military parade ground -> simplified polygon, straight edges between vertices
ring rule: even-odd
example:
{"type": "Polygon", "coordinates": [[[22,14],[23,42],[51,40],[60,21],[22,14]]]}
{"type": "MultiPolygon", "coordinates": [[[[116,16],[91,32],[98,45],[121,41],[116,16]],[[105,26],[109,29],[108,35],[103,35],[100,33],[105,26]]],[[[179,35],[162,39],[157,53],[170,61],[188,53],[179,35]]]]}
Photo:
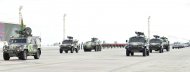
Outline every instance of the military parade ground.
{"type": "Polygon", "coordinates": [[[8,61],[4,61],[3,57],[2,56],[2,52],[1,50],[0,65],[0,72],[51,72],[189,72],[190,70],[190,56],[189,51],[190,53],[190,48],[175,49],[171,49],[168,53],[165,49],[163,54],[158,52],[159,51],[154,51],[149,55],[151,56],[145,56],[147,57],[142,56],[142,53],[137,53],[136,52],[134,56],[126,56],[125,53],[125,48],[105,48],[100,52],[94,52],[96,51],[89,52],[85,52],[82,50],[79,51],[79,53],[64,53],[60,54],[59,51],[59,47],[42,47],[42,54],[40,59],[33,59],[33,56],[28,56],[28,60],[20,60],[16,57],[10,57],[12,58],[8,61]]]}

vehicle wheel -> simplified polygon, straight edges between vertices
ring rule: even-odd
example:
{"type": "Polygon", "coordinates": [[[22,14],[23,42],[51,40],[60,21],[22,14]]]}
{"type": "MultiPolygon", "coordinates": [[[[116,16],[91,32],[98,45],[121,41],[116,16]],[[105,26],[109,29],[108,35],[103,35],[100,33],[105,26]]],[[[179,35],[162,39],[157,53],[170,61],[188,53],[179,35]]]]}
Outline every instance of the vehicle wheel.
{"type": "Polygon", "coordinates": [[[18,59],[21,60],[23,59],[19,56],[18,59]]]}
{"type": "Polygon", "coordinates": [[[152,49],[148,50],[151,52],[149,53],[152,53],[152,49]]]}
{"type": "Polygon", "coordinates": [[[61,49],[58,50],[60,51],[58,52],[63,53],[63,50],[61,49]]]}
{"type": "Polygon", "coordinates": [[[41,56],[41,49],[38,49],[40,54],[41,56]]]}
{"type": "Polygon", "coordinates": [[[74,52],[74,48],[72,46],[71,51],[72,54],[74,52]]]}
{"type": "Polygon", "coordinates": [[[174,47],[171,48],[174,49],[174,47]]]}
{"type": "Polygon", "coordinates": [[[39,59],[40,57],[40,51],[38,49],[35,55],[34,54],[34,59],[39,59]]]}
{"type": "Polygon", "coordinates": [[[159,50],[159,53],[162,53],[163,49],[161,47],[159,50]]]}
{"type": "Polygon", "coordinates": [[[75,49],[76,53],[78,53],[78,49],[75,49]]]}
{"type": "Polygon", "coordinates": [[[95,52],[98,51],[98,47],[96,45],[95,50],[95,52]]]}
{"type": "Polygon", "coordinates": [[[149,51],[147,49],[147,56],[149,56],[149,51]]]}
{"type": "Polygon", "coordinates": [[[169,51],[170,51],[169,47],[168,46],[166,50],[169,51]]]}
{"type": "Polygon", "coordinates": [[[9,54],[4,52],[3,51],[3,56],[4,60],[9,60],[10,58],[9,54]]]}
{"type": "Polygon", "coordinates": [[[130,51],[126,49],[126,56],[130,56],[130,51]]]}
{"type": "Polygon", "coordinates": [[[134,56],[134,52],[131,52],[131,56],[134,56]]]}
{"type": "Polygon", "coordinates": [[[22,51],[20,55],[21,55],[21,59],[24,60],[28,59],[27,58],[27,53],[25,49],[24,51],[22,51]]]}
{"type": "Polygon", "coordinates": [[[146,52],[147,52],[145,48],[143,51],[143,56],[146,56],[146,52]]]}
{"type": "Polygon", "coordinates": [[[68,50],[63,51],[66,53],[68,53],[68,50]]]}

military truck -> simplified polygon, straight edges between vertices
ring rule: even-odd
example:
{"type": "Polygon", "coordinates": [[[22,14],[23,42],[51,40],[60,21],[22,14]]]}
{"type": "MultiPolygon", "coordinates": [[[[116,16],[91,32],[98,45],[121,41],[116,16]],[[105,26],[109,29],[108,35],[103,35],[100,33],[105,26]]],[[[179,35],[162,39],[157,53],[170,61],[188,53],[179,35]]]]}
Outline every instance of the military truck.
{"type": "Polygon", "coordinates": [[[31,28],[27,27],[22,30],[18,31],[15,32],[19,34],[19,36],[17,37],[11,36],[13,37],[9,40],[8,45],[4,46],[3,49],[3,56],[4,60],[9,60],[11,56],[12,57],[17,57],[22,60],[26,60],[27,58],[27,56],[34,56],[34,59],[39,59],[41,54],[41,38],[38,36],[32,36],[31,32],[32,32],[31,28]]]}
{"type": "Polygon", "coordinates": [[[134,36],[129,38],[129,43],[127,39],[126,42],[128,42],[128,45],[125,47],[126,51],[126,56],[131,56],[129,55],[133,56],[134,54],[134,52],[141,52],[143,56],[149,56],[149,49],[147,49],[147,40],[143,32],[134,32],[138,35],[136,36],[134,36]]]}
{"type": "Polygon", "coordinates": [[[170,43],[168,39],[169,38],[163,37],[161,37],[161,38],[163,42],[163,48],[167,50],[165,51],[170,51],[170,43]]]}
{"type": "Polygon", "coordinates": [[[91,41],[89,41],[85,42],[83,46],[84,52],[89,52],[93,50],[96,52],[99,51],[101,51],[102,48],[99,40],[97,39],[99,38],[91,38],[91,41]]]}
{"type": "Polygon", "coordinates": [[[63,51],[66,53],[68,53],[69,50],[72,54],[74,51],[75,51],[77,54],[80,48],[79,47],[78,41],[77,40],[73,40],[73,37],[71,36],[66,37],[69,39],[67,39],[62,41],[62,45],[61,43],[59,51],[61,53],[63,53],[63,51]]]}
{"type": "Polygon", "coordinates": [[[163,53],[163,48],[162,39],[161,41],[160,36],[156,35],[154,35],[155,38],[150,39],[149,44],[149,50],[151,54],[152,52],[152,50],[159,51],[159,53],[163,53]]]}

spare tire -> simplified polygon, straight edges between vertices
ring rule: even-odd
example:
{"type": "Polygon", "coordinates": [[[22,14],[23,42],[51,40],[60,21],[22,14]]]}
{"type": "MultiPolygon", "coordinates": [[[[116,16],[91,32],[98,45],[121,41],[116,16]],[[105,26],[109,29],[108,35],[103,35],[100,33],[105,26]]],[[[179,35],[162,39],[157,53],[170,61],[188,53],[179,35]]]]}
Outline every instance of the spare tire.
{"type": "Polygon", "coordinates": [[[29,36],[30,34],[31,36],[32,31],[33,30],[29,27],[26,27],[24,30],[25,35],[29,36]]]}

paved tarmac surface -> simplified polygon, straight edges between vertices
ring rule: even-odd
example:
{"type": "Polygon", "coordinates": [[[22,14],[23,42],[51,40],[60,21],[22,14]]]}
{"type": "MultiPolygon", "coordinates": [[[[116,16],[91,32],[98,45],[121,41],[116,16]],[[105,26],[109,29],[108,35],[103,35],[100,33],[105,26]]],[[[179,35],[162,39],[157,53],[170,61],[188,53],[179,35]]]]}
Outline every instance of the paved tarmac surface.
{"type": "Polygon", "coordinates": [[[151,53],[150,56],[144,57],[143,57],[141,53],[135,53],[135,56],[126,57],[125,54],[125,50],[124,48],[110,49],[105,49],[104,48],[102,52],[93,52],[95,51],[89,52],[85,52],[82,50],[79,51],[79,53],[73,53],[64,54],[66,53],[61,54],[59,53],[58,48],[43,48],[41,58],[38,60],[33,59],[33,57],[28,57],[28,60],[22,61],[24,60],[18,60],[17,56],[12,58],[8,61],[4,61],[2,56],[2,52],[1,50],[0,59],[0,72],[190,72],[190,48],[177,49],[173,49],[169,52],[160,53],[156,52],[151,53]]]}

